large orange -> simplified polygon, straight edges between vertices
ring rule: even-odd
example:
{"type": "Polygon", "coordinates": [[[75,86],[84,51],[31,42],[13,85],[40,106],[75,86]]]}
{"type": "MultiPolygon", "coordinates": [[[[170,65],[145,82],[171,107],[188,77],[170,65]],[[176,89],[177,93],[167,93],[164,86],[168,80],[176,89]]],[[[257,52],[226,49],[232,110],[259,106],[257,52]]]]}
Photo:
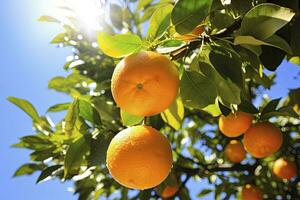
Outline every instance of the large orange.
{"type": "Polygon", "coordinates": [[[148,116],[157,114],[163,111],[169,107],[176,97],[177,95],[179,84],[179,79],[177,70],[174,64],[167,57],[155,52],[143,51],[126,57],[117,65],[113,73],[111,87],[113,97],[119,107],[125,111],[134,115],[143,116],[148,116]]]}
{"type": "Polygon", "coordinates": [[[246,153],[246,152],[241,142],[240,142],[236,140],[231,140],[229,144],[225,147],[225,154],[226,156],[231,162],[238,163],[245,159],[246,153]]]}
{"type": "Polygon", "coordinates": [[[248,129],[244,135],[243,143],[246,150],[249,153],[253,156],[257,158],[263,158],[269,156],[277,151],[278,151],[282,144],[282,134],[279,128],[278,128],[274,125],[272,123],[266,122],[261,122],[252,126],[248,129]]]}
{"type": "Polygon", "coordinates": [[[243,134],[251,125],[253,118],[254,117],[250,114],[244,112],[238,111],[237,112],[229,114],[228,116],[221,115],[219,119],[219,128],[220,130],[225,136],[230,137],[237,137],[243,134]]]}
{"type": "Polygon", "coordinates": [[[289,180],[295,176],[297,175],[297,168],[295,163],[284,158],[279,158],[274,162],[273,169],[273,173],[278,177],[282,179],[286,179],[289,180]]]}
{"type": "Polygon", "coordinates": [[[245,200],[262,200],[263,198],[263,196],[261,190],[257,187],[253,185],[249,184],[248,184],[244,186],[242,190],[241,196],[242,198],[240,199],[245,200]]]}
{"type": "Polygon", "coordinates": [[[198,26],[194,29],[190,33],[182,35],[177,33],[174,34],[174,36],[177,40],[178,39],[186,41],[191,41],[196,39],[199,38],[199,37],[204,31],[205,30],[203,26],[200,25],[198,26]]]}
{"type": "Polygon", "coordinates": [[[160,184],[168,175],[172,166],[172,150],[167,138],[155,129],[149,126],[139,126],[130,127],[119,132],[112,140],[108,148],[106,162],[107,162],[107,166],[113,178],[122,185],[129,188],[138,189],[142,190],[154,187],[160,184]]]}

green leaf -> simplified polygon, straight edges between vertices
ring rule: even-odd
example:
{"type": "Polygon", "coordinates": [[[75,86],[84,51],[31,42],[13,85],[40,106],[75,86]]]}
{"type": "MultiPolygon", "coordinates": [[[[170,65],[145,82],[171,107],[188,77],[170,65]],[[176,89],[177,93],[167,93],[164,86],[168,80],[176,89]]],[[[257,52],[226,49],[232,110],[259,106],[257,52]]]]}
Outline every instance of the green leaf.
{"type": "Polygon", "coordinates": [[[183,100],[184,104],[190,107],[195,108],[203,108],[209,105],[214,103],[217,96],[217,92],[214,84],[211,79],[208,78],[196,72],[190,71],[184,71],[182,76],[181,83],[181,88],[180,88],[182,100],[183,100]]]}
{"type": "Polygon", "coordinates": [[[121,30],[123,26],[122,24],[123,22],[123,13],[122,9],[119,5],[115,4],[111,4],[110,7],[110,16],[112,23],[117,29],[121,30]]]}
{"type": "Polygon", "coordinates": [[[185,34],[190,32],[202,22],[208,15],[213,1],[211,0],[200,0],[202,1],[196,0],[179,0],[175,5],[171,15],[172,22],[175,26],[176,31],[181,34],[185,34]]]}
{"type": "Polygon", "coordinates": [[[90,121],[91,123],[100,125],[101,124],[101,120],[100,116],[98,112],[94,107],[91,102],[87,101],[88,100],[79,99],[79,116],[86,120],[90,121]]]}
{"type": "Polygon", "coordinates": [[[262,115],[269,112],[274,111],[275,111],[281,99],[282,98],[276,98],[278,99],[274,99],[267,104],[263,109],[261,113],[262,115]]]}
{"type": "Polygon", "coordinates": [[[211,50],[209,56],[210,62],[223,78],[227,80],[228,78],[237,85],[241,87],[243,86],[242,67],[242,63],[240,58],[238,54],[232,50],[223,47],[217,46],[211,46],[211,50]]]}
{"type": "Polygon", "coordinates": [[[61,111],[66,110],[69,108],[70,104],[71,103],[60,103],[62,104],[57,104],[52,106],[48,108],[47,112],[57,112],[61,111]]]}
{"type": "Polygon", "coordinates": [[[260,56],[259,55],[260,60],[264,67],[271,71],[275,71],[280,65],[285,57],[286,53],[280,49],[268,46],[262,46],[262,52],[260,56]]]}
{"type": "MultiPolygon", "coordinates": [[[[231,80],[227,80],[222,77],[211,65],[203,62],[199,62],[199,67],[201,72],[209,79],[210,83],[206,83],[212,85],[211,88],[214,84],[215,89],[217,92],[217,96],[219,96],[223,104],[229,106],[228,103],[231,104],[240,104],[241,101],[240,96],[240,90],[231,80]]],[[[207,94],[215,91],[211,90],[206,86],[205,90],[206,90],[207,94]]]]}
{"type": "Polygon", "coordinates": [[[143,9],[145,7],[151,3],[153,1],[151,0],[139,0],[138,4],[136,9],[139,10],[143,9]]]}
{"type": "Polygon", "coordinates": [[[300,66],[300,57],[298,56],[293,56],[295,57],[290,57],[288,61],[296,65],[300,66]]]}
{"type": "Polygon", "coordinates": [[[170,24],[170,14],[172,10],[173,6],[171,5],[166,5],[168,6],[159,7],[153,14],[150,20],[150,22],[147,37],[151,40],[159,39],[164,33],[166,31],[170,24]]]}
{"type": "Polygon", "coordinates": [[[81,164],[82,160],[83,162],[84,157],[90,149],[90,142],[91,138],[90,135],[87,134],[82,136],[81,137],[72,143],[70,145],[66,153],[64,163],[64,178],[66,178],[68,174],[72,173],[80,168],[81,164]]]}
{"type": "Polygon", "coordinates": [[[50,43],[53,44],[55,44],[65,42],[66,33],[60,33],[58,34],[54,37],[50,43]]]}
{"type": "Polygon", "coordinates": [[[92,100],[93,104],[100,115],[101,116],[101,120],[106,121],[110,121],[108,122],[115,121],[119,120],[119,111],[113,103],[109,101],[107,101],[102,97],[97,97],[92,100]]]}
{"type": "Polygon", "coordinates": [[[79,107],[78,105],[79,103],[77,99],[69,106],[65,119],[65,131],[68,136],[71,136],[72,134],[73,129],[75,125],[75,123],[79,113],[79,107]]]}
{"type": "Polygon", "coordinates": [[[258,39],[265,39],[273,35],[277,31],[287,24],[292,19],[295,14],[291,9],[279,6],[279,5],[268,3],[263,3],[256,6],[249,11],[244,17],[242,21],[239,35],[249,35],[254,37],[258,39]]]}
{"type": "Polygon", "coordinates": [[[49,22],[60,23],[60,21],[59,20],[55,18],[50,16],[44,15],[45,16],[41,16],[38,20],[38,21],[43,22],[49,22]]]}
{"type": "Polygon", "coordinates": [[[38,178],[36,182],[37,184],[42,182],[49,177],[51,177],[52,174],[56,171],[62,167],[62,165],[54,165],[49,167],[48,167],[42,171],[38,178]]]}
{"type": "Polygon", "coordinates": [[[16,146],[15,144],[13,147],[25,147],[29,149],[37,150],[39,151],[51,148],[53,145],[51,141],[50,142],[46,135],[39,134],[37,135],[33,135],[25,136],[21,138],[20,139],[21,142],[16,146]]]}
{"type": "Polygon", "coordinates": [[[198,198],[202,198],[207,195],[211,193],[213,191],[210,189],[203,189],[197,196],[198,198]]]}
{"type": "Polygon", "coordinates": [[[174,101],[168,109],[161,113],[161,116],[164,121],[171,126],[176,130],[180,129],[184,116],[184,106],[182,100],[179,98],[177,98],[176,101],[174,101]]]}
{"type": "Polygon", "coordinates": [[[257,46],[263,45],[272,46],[280,49],[290,54],[292,54],[292,52],[291,48],[287,42],[283,39],[280,37],[276,35],[274,35],[270,37],[264,40],[265,41],[257,39],[251,36],[239,36],[235,37],[234,43],[235,45],[240,44],[245,44],[257,46]]]}
{"type": "Polygon", "coordinates": [[[13,176],[14,177],[25,175],[30,175],[34,173],[35,171],[39,171],[43,169],[44,166],[42,165],[40,165],[32,163],[28,163],[23,165],[17,169],[13,176]]]}
{"type": "Polygon", "coordinates": [[[111,140],[114,136],[114,134],[110,132],[95,130],[97,131],[93,132],[93,138],[91,141],[91,147],[89,159],[89,165],[94,166],[98,166],[102,164],[105,164],[106,160],[106,153],[111,140]]]}
{"type": "Polygon", "coordinates": [[[122,122],[123,125],[126,126],[133,126],[140,123],[144,118],[144,117],[132,115],[129,113],[125,111],[121,110],[120,109],[120,114],[122,122]]]}
{"type": "Polygon", "coordinates": [[[263,113],[260,118],[261,120],[265,120],[273,117],[280,116],[289,117],[293,117],[298,119],[299,117],[299,115],[292,109],[294,108],[290,106],[286,106],[281,108],[280,108],[277,110],[263,113]]]}
{"type": "Polygon", "coordinates": [[[250,102],[249,101],[242,98],[241,104],[239,106],[240,110],[244,111],[245,112],[255,114],[259,113],[259,110],[250,102]]]}
{"type": "Polygon", "coordinates": [[[137,52],[142,49],[142,41],[137,35],[127,34],[119,34],[112,36],[104,32],[100,32],[98,35],[98,43],[100,48],[103,52],[109,56],[117,58],[123,57],[132,53],[137,52]]]}
{"type": "Polygon", "coordinates": [[[54,146],[52,146],[47,149],[40,150],[32,152],[30,155],[30,159],[33,161],[43,161],[51,157],[54,157],[58,155],[60,153],[58,152],[54,153],[55,149],[56,150],[58,149],[54,146]]]}
{"type": "Polygon", "coordinates": [[[232,15],[232,14],[226,12],[225,14],[223,11],[215,11],[213,17],[209,17],[211,18],[210,21],[212,25],[212,27],[217,28],[219,30],[226,28],[233,24],[235,21],[233,16],[232,15]]]}
{"type": "Polygon", "coordinates": [[[216,117],[222,114],[222,113],[218,105],[216,104],[211,104],[202,109],[203,111],[207,112],[213,116],[214,117],[216,117]]]}
{"type": "Polygon", "coordinates": [[[36,122],[40,120],[40,118],[36,110],[32,104],[26,100],[18,98],[12,97],[8,97],[7,100],[14,104],[24,111],[27,114],[35,121],[36,121],[36,122]]]}

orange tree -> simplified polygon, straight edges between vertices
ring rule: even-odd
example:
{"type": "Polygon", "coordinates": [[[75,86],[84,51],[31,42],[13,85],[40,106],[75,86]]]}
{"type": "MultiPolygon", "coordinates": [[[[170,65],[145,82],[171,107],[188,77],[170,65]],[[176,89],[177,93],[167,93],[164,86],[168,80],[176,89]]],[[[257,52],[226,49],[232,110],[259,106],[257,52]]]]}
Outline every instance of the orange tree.
{"type": "Polygon", "coordinates": [[[23,165],[15,172],[14,176],[27,175],[39,171],[38,183],[53,178],[65,181],[71,179],[74,183],[74,192],[82,199],[96,199],[101,196],[110,197],[117,193],[118,198],[127,199],[174,198],[189,199],[189,189],[186,184],[190,180],[196,186],[206,179],[212,187],[199,191],[198,198],[213,192],[215,199],[241,198],[249,199],[300,199],[300,149],[299,120],[300,88],[292,88],[288,95],[278,99],[263,98],[257,106],[253,105],[253,100],[259,98],[261,88],[268,89],[273,85],[277,68],[284,59],[299,65],[300,55],[300,31],[299,2],[295,0],[286,1],[259,0],[231,1],[209,0],[156,0],[121,0],[114,3],[107,1],[101,1],[102,6],[106,11],[101,22],[102,31],[86,31],[72,7],[60,8],[74,14],[57,17],[41,16],[40,21],[57,23],[63,26],[64,32],[58,34],[51,43],[73,48],[73,59],[65,64],[64,69],[70,73],[67,77],[56,76],[49,81],[49,88],[66,94],[72,97],[73,101],[54,105],[50,107],[45,115],[40,115],[28,101],[13,97],[7,98],[32,118],[35,134],[22,137],[13,147],[31,149],[30,162],[23,165]],[[48,116],[54,112],[64,112],[66,116],[54,125],[48,116]],[[225,152],[225,147],[230,143],[238,144],[238,148],[233,147],[225,152]],[[274,162],[279,159],[284,160],[273,169],[274,162]],[[231,155],[240,157],[231,162],[231,155]],[[278,174],[290,174],[284,177],[278,174]]]}

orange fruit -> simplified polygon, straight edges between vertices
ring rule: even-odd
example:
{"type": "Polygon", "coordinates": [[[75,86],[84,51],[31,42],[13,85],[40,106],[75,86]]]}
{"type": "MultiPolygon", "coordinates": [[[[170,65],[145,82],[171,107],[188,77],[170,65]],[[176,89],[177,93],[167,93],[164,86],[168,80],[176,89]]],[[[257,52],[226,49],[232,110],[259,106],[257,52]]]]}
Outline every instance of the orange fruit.
{"type": "Polygon", "coordinates": [[[240,199],[245,200],[261,200],[263,199],[263,195],[260,189],[257,187],[253,185],[249,184],[248,184],[244,186],[242,190],[241,196],[242,198],[240,199]]]}
{"type": "Polygon", "coordinates": [[[147,51],[146,51],[126,56],[116,67],[113,73],[111,87],[113,97],[119,107],[125,111],[134,115],[141,116],[148,116],[157,114],[163,111],[169,107],[175,99],[177,95],[179,84],[179,79],[177,70],[174,64],[165,56],[158,53],[147,51]]]}
{"type": "Polygon", "coordinates": [[[107,151],[106,164],[112,177],[119,183],[124,186],[129,188],[142,190],[154,187],[160,184],[168,175],[172,166],[172,152],[171,147],[166,137],[152,127],[139,125],[127,128],[118,133],[112,140],[107,151]]]}
{"type": "Polygon", "coordinates": [[[200,25],[198,26],[191,32],[187,34],[182,35],[178,33],[175,33],[174,36],[177,40],[178,39],[186,41],[191,41],[196,39],[199,38],[199,37],[204,31],[205,30],[203,26],[200,25]]]}
{"type": "Polygon", "coordinates": [[[231,140],[229,144],[225,147],[225,155],[231,162],[238,163],[245,159],[246,153],[246,152],[241,142],[240,142],[236,140],[231,140]]]}
{"type": "Polygon", "coordinates": [[[238,111],[235,113],[231,113],[227,116],[221,115],[219,119],[219,128],[220,130],[225,136],[230,137],[237,137],[243,134],[251,125],[253,118],[254,117],[250,114],[244,112],[238,111]]]}
{"type": "Polygon", "coordinates": [[[281,148],[283,138],[282,137],[281,130],[271,123],[267,122],[262,122],[256,124],[252,126],[245,132],[243,141],[245,149],[245,150],[253,156],[257,158],[263,158],[269,156],[279,150],[280,146],[281,148]]]}
{"type": "Polygon", "coordinates": [[[169,198],[176,194],[177,190],[178,192],[179,186],[177,185],[172,185],[174,186],[169,185],[165,187],[162,192],[160,196],[163,198],[169,198]]]}
{"type": "Polygon", "coordinates": [[[278,177],[282,179],[286,179],[289,180],[295,176],[297,175],[297,168],[295,163],[284,158],[279,158],[274,162],[273,169],[273,173],[278,177]]]}

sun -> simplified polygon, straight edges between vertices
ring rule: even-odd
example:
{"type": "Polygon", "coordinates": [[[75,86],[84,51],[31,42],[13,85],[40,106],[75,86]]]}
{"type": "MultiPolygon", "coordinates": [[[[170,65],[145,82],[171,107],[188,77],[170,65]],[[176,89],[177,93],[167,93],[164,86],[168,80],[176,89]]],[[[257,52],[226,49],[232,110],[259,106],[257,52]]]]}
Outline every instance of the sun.
{"type": "Polygon", "coordinates": [[[67,22],[73,20],[71,19],[76,19],[76,20],[79,24],[80,28],[86,30],[84,31],[90,32],[102,30],[102,24],[106,17],[107,13],[107,9],[108,7],[106,1],[102,0],[55,0],[53,12],[55,16],[59,16],[60,19],[63,19],[63,23],[67,24],[71,24],[67,22]]]}
{"type": "Polygon", "coordinates": [[[98,0],[65,0],[68,4],[73,10],[76,17],[82,25],[86,28],[90,30],[101,30],[101,20],[104,16],[105,4],[98,0]]]}

